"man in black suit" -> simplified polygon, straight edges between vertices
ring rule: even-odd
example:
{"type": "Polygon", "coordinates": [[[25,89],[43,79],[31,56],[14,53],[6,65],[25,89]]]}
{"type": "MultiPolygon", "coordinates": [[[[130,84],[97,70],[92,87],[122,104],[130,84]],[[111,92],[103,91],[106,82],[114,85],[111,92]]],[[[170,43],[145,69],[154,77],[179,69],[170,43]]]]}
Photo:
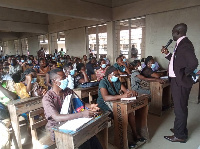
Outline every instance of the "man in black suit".
{"type": "Polygon", "coordinates": [[[187,141],[188,137],[187,123],[188,111],[188,102],[189,96],[192,86],[194,82],[192,78],[193,73],[195,69],[196,69],[198,65],[198,61],[195,54],[193,45],[191,41],[186,37],[187,28],[187,24],[182,23],[180,24],[175,25],[172,31],[173,40],[177,42],[173,53],[169,53],[168,49],[163,48],[161,51],[162,53],[166,54],[166,58],[170,61],[169,64],[169,75],[171,87],[171,90],[174,103],[174,111],[175,115],[174,128],[170,129],[174,134],[173,136],[164,136],[164,138],[172,142],[179,142],[184,143],[187,141]]]}

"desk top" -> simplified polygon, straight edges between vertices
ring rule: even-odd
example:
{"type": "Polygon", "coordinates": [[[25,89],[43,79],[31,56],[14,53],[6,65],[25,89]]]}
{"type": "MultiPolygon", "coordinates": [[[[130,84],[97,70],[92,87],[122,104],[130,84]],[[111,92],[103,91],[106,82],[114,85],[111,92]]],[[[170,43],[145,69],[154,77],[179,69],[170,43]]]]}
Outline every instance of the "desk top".
{"type": "Polygon", "coordinates": [[[140,96],[139,96],[135,99],[137,100],[126,100],[128,101],[124,100],[123,101],[121,100],[111,101],[114,103],[126,104],[138,102],[140,100],[142,100],[148,98],[148,95],[142,95],[140,96]]]}
{"type": "Polygon", "coordinates": [[[111,112],[107,112],[105,113],[104,113],[101,115],[89,121],[89,122],[82,126],[82,128],[77,130],[77,131],[68,130],[64,129],[59,129],[60,126],[64,124],[64,123],[61,124],[57,126],[52,128],[55,132],[56,131],[66,134],[72,135],[72,136],[76,135],[81,131],[82,131],[86,128],[90,127],[91,125],[96,123],[97,124],[101,121],[106,121],[108,120],[108,116],[110,113],[111,112]]]}
{"type": "Polygon", "coordinates": [[[21,99],[13,100],[8,103],[8,105],[14,105],[25,104],[25,103],[37,100],[42,100],[43,97],[31,97],[29,98],[21,99]]]}
{"type": "Polygon", "coordinates": [[[167,80],[166,82],[162,84],[158,82],[150,82],[150,87],[153,86],[162,86],[160,87],[164,88],[170,85],[170,82],[167,80]]]}
{"type": "Polygon", "coordinates": [[[81,91],[94,89],[98,89],[98,86],[93,86],[95,87],[82,88],[76,88],[72,90],[74,91],[81,91]]]}

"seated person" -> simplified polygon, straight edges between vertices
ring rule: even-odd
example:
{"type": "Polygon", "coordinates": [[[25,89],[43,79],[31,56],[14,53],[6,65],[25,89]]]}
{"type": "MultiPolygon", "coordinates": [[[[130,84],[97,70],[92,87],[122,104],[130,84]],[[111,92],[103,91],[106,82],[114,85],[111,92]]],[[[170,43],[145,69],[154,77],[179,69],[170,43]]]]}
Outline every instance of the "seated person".
{"type": "Polygon", "coordinates": [[[92,79],[92,75],[95,75],[94,66],[95,68],[96,58],[92,57],[94,58],[90,58],[92,59],[86,64],[87,75],[88,75],[90,80],[94,80],[96,79],[92,79]]]}
{"type": "Polygon", "coordinates": [[[88,62],[87,55],[83,55],[82,62],[85,66],[88,62]]]}
{"type": "Polygon", "coordinates": [[[100,69],[97,69],[96,72],[97,81],[101,81],[105,75],[106,69],[107,68],[106,61],[104,59],[100,59],[99,61],[100,67],[100,69]]]}
{"type": "MultiPolygon", "coordinates": [[[[49,74],[50,74],[50,71],[46,73],[46,84],[48,87],[49,90],[52,86],[49,74]]],[[[50,69],[52,70],[57,68],[57,63],[55,61],[51,61],[49,64],[50,69]]]]}
{"type": "Polygon", "coordinates": [[[129,63],[126,58],[122,53],[121,55],[118,56],[121,57],[123,61],[129,69],[129,63]]]}
{"type": "Polygon", "coordinates": [[[65,62],[64,57],[60,57],[59,62],[57,62],[57,67],[62,67],[63,66],[65,62]]]}
{"type": "Polygon", "coordinates": [[[116,60],[117,63],[116,63],[113,65],[118,71],[120,75],[125,74],[131,74],[130,70],[129,69],[123,61],[121,57],[118,57],[116,60]]]}
{"type": "MultiPolygon", "coordinates": [[[[154,62],[155,65],[153,66],[152,70],[154,71],[158,71],[160,68],[159,64],[157,63],[159,62],[154,62]]],[[[141,65],[141,66],[143,70],[146,66],[145,63],[144,63],[141,65]]],[[[153,59],[155,61],[153,57],[152,56],[148,56],[147,59],[153,59]]]]}
{"type": "MultiPolygon", "coordinates": [[[[115,101],[120,99],[130,97],[135,96],[138,94],[134,91],[128,91],[121,83],[118,78],[119,78],[119,74],[117,69],[113,66],[110,66],[106,71],[105,76],[100,82],[99,86],[98,93],[97,103],[101,110],[106,111],[113,111],[113,105],[112,101],[115,101]],[[123,93],[123,94],[120,93],[124,92],[123,93]]],[[[137,133],[136,128],[135,120],[135,116],[134,113],[130,113],[128,116],[128,120],[131,127],[133,133],[133,137],[135,142],[140,141],[145,141],[145,139],[141,137],[141,135],[137,133]]]]}
{"type": "Polygon", "coordinates": [[[67,79],[68,79],[68,86],[67,87],[71,89],[74,89],[74,80],[75,70],[73,68],[72,63],[67,63],[69,64],[65,64],[63,67],[63,70],[65,74],[67,79]]]}
{"type": "Polygon", "coordinates": [[[33,68],[34,66],[31,58],[29,56],[27,60],[27,61],[22,64],[23,73],[26,69],[30,68],[33,68]]]}
{"type": "Polygon", "coordinates": [[[45,76],[48,71],[50,71],[50,67],[48,66],[47,65],[46,60],[44,58],[40,58],[39,61],[39,65],[35,65],[34,68],[35,72],[36,70],[37,75],[41,76],[45,76]]]}
{"type": "Polygon", "coordinates": [[[146,94],[150,95],[149,83],[147,83],[153,81],[163,83],[164,81],[160,79],[156,78],[147,78],[140,74],[141,70],[142,69],[140,60],[135,60],[131,63],[130,64],[133,68],[131,75],[131,89],[134,90],[140,94],[146,94]]]}
{"type": "Polygon", "coordinates": [[[89,79],[86,73],[85,65],[83,63],[79,63],[76,67],[77,69],[77,73],[75,77],[74,78],[75,82],[74,80],[74,87],[76,88],[77,87],[82,83],[90,82],[89,81],[89,79]]]}
{"type": "Polygon", "coordinates": [[[21,65],[18,64],[15,58],[12,58],[11,61],[11,65],[9,69],[9,73],[11,76],[15,74],[21,74],[22,73],[22,69],[21,65]]]}
{"type": "MultiPolygon", "coordinates": [[[[55,69],[50,71],[50,78],[52,82],[52,89],[47,92],[43,98],[42,101],[44,109],[45,116],[48,121],[46,127],[49,132],[50,132],[52,141],[55,141],[55,137],[54,133],[52,129],[55,126],[59,124],[59,122],[66,122],[66,121],[84,117],[91,117],[95,115],[93,114],[98,114],[98,112],[97,112],[99,109],[96,104],[88,105],[90,104],[87,104],[83,105],[89,109],[90,110],[82,109],[78,113],[74,107],[76,107],[76,105],[72,106],[72,101],[69,102],[69,109],[66,109],[67,112],[68,110],[68,114],[60,114],[65,97],[71,94],[74,94],[73,90],[67,88],[68,82],[64,73],[62,69],[57,68],[55,69]]],[[[102,147],[96,137],[93,137],[78,148],[82,149],[102,149],[102,147]]]]}
{"type": "Polygon", "coordinates": [[[153,69],[154,67],[155,69],[155,64],[154,59],[151,58],[153,57],[147,57],[145,60],[145,65],[146,65],[144,69],[142,70],[141,75],[142,75],[147,78],[159,78],[164,75],[163,74],[163,73],[154,72],[153,69]]]}
{"type": "Polygon", "coordinates": [[[37,81],[37,75],[35,70],[30,68],[26,70],[22,75],[21,81],[19,82],[21,82],[26,86],[26,90],[28,94],[32,97],[43,96],[46,92],[45,86],[40,83],[38,79],[37,81]]]}

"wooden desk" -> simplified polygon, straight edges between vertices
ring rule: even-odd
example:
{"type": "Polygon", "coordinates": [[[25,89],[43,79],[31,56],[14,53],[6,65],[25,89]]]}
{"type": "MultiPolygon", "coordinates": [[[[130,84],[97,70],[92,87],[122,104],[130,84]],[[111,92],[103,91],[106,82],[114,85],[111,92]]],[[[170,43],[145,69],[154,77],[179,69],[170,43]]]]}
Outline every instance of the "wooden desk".
{"type": "Polygon", "coordinates": [[[42,107],[42,97],[30,97],[32,98],[21,99],[12,101],[8,104],[8,108],[10,115],[11,122],[14,132],[17,142],[18,146],[19,149],[22,149],[21,138],[19,123],[19,115],[21,115],[23,113],[29,112],[29,111],[37,109],[42,107]]]}
{"type": "Polygon", "coordinates": [[[119,82],[126,83],[127,86],[126,86],[130,91],[131,89],[131,75],[120,75],[119,80],[121,81],[119,82]]]}
{"type": "Polygon", "coordinates": [[[151,99],[151,102],[149,108],[149,112],[153,114],[161,116],[162,114],[162,109],[163,105],[165,107],[170,107],[172,103],[171,92],[170,88],[170,84],[171,83],[167,82],[163,84],[158,83],[160,82],[150,82],[151,99]]]}
{"type": "Polygon", "coordinates": [[[103,138],[103,145],[104,149],[108,149],[108,118],[109,112],[108,112],[91,121],[78,131],[72,131],[60,129],[57,127],[53,128],[54,130],[55,135],[56,145],[58,149],[72,149],[77,148],[85,142],[95,135],[100,132],[103,133],[104,137],[103,138]]]}
{"type": "Polygon", "coordinates": [[[147,138],[145,139],[149,140],[149,136],[147,124],[148,106],[148,100],[147,96],[139,96],[141,97],[137,97],[137,100],[127,101],[119,101],[113,102],[113,107],[115,134],[115,142],[116,146],[120,149],[128,149],[127,127],[128,125],[128,114],[132,112],[137,112],[135,113],[136,123],[136,127],[137,131],[141,133],[142,137],[147,138]]]}
{"type": "Polygon", "coordinates": [[[90,104],[92,99],[90,98],[93,98],[89,96],[91,95],[98,94],[98,86],[94,86],[96,87],[81,88],[77,88],[72,90],[78,95],[78,97],[82,99],[82,98],[89,97],[89,102],[90,104]]]}

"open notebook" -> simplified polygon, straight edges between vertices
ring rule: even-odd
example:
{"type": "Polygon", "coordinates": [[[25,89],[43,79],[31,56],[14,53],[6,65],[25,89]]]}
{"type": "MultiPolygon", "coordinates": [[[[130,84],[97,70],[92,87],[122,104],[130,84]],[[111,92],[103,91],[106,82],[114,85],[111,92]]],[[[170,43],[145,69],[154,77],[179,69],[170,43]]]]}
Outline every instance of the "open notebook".
{"type": "Polygon", "coordinates": [[[121,98],[121,100],[136,100],[138,98],[134,97],[129,97],[131,98],[121,98]]]}
{"type": "Polygon", "coordinates": [[[80,128],[85,124],[89,122],[89,121],[93,119],[94,118],[77,118],[79,119],[70,120],[65,123],[58,128],[60,129],[69,130],[76,131],[80,128]]]}

